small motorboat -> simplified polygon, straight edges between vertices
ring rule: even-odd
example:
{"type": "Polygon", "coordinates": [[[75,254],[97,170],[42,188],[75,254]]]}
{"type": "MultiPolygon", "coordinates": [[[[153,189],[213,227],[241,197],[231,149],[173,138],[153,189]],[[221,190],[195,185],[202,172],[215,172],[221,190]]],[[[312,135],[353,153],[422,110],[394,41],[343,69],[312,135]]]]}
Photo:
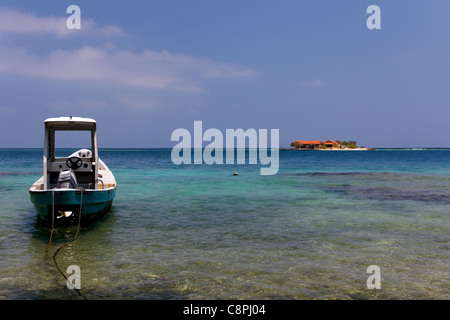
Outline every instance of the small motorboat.
{"type": "Polygon", "coordinates": [[[45,138],[43,164],[43,176],[30,187],[29,192],[31,201],[34,205],[40,219],[46,224],[71,224],[76,222],[83,225],[87,225],[100,218],[110,211],[116,192],[116,181],[114,176],[107,166],[98,156],[96,121],[88,118],[72,117],[61,117],[59,118],[49,118],[44,121],[45,131],[45,138]],[[81,149],[66,157],[55,157],[55,135],[56,131],[90,131],[91,149],[81,149]]]}

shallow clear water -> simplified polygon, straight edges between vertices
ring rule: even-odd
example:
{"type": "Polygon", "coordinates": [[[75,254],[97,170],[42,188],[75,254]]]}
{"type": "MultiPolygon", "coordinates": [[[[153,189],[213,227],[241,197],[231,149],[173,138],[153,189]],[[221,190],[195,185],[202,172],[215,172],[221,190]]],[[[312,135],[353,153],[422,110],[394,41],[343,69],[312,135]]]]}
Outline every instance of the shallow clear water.
{"type": "MultiPolygon", "coordinates": [[[[276,176],[260,176],[260,165],[173,165],[169,149],[103,149],[99,155],[115,174],[118,184],[117,195],[110,213],[92,226],[82,228],[75,242],[67,244],[57,255],[58,264],[64,272],[70,264],[79,266],[81,271],[81,293],[88,299],[450,299],[450,150],[388,150],[344,152],[280,151],[280,170],[276,176]],[[367,268],[376,264],[381,270],[381,290],[367,289],[367,268]]],[[[40,224],[29,198],[28,189],[42,174],[42,149],[0,149],[0,299],[82,299],[77,293],[67,288],[65,280],[55,267],[52,257],[56,249],[72,240],[76,232],[76,226],[58,229],[47,252],[51,230],[40,224]]]]}

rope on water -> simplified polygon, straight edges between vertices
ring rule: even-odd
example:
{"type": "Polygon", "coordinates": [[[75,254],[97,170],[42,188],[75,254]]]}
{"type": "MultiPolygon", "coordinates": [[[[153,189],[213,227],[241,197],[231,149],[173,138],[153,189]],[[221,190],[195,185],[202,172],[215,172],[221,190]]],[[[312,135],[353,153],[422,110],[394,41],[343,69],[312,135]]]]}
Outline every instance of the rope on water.
{"type": "MultiPolygon", "coordinates": [[[[53,260],[55,265],[57,269],[66,280],[67,281],[69,280],[59,267],[57,261],[56,262],[56,257],[60,250],[66,246],[70,243],[73,243],[76,239],[78,235],[80,230],[81,220],[82,211],[83,195],[84,189],[80,187],[80,188],[77,189],[81,191],[80,199],[80,203],[79,216],[78,222],[77,231],[74,238],[70,241],[59,247],[56,251],[53,256],[53,260]]],[[[53,206],[52,229],[52,233],[53,235],[54,204],[54,194],[52,189],[53,202],[53,206]]],[[[81,293],[79,289],[75,288],[74,289],[78,294],[86,300],[86,297],[81,293]]],[[[51,240],[51,236],[49,246],[50,247],[51,240]]]]}
{"type": "Polygon", "coordinates": [[[52,227],[50,237],[49,243],[47,249],[47,250],[49,249],[51,245],[52,237],[54,230],[54,189],[52,189],[52,227]]]}
{"type": "Polygon", "coordinates": [[[82,211],[83,195],[84,189],[80,187],[78,188],[81,192],[80,199],[80,204],[79,215],[77,231],[75,236],[73,240],[74,242],[77,237],[80,229],[80,226],[82,211]]]}

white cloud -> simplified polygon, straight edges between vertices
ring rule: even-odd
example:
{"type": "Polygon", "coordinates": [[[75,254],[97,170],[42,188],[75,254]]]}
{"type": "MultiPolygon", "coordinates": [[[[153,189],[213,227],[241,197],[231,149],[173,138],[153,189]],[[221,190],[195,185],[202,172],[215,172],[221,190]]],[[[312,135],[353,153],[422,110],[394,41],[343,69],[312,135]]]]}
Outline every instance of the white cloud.
{"type": "Polygon", "coordinates": [[[64,12],[61,17],[39,17],[32,13],[22,12],[6,8],[0,8],[0,35],[13,34],[54,34],[59,38],[71,35],[77,35],[81,34],[85,35],[104,36],[123,35],[124,33],[120,27],[112,25],[101,26],[97,26],[95,22],[91,19],[84,19],[82,15],[81,30],[69,30],[66,25],[66,22],[69,15],[64,16],[64,12]]]}
{"type": "Polygon", "coordinates": [[[256,75],[256,72],[248,68],[216,62],[209,59],[201,58],[180,54],[173,54],[166,51],[158,52],[147,50],[140,53],[134,53],[128,50],[110,50],[106,47],[98,47],[87,46],[71,51],[63,50],[55,50],[45,56],[35,55],[22,48],[14,48],[0,47],[0,74],[13,74],[31,77],[71,81],[93,81],[103,85],[114,85],[155,89],[166,89],[190,92],[199,92],[204,90],[203,83],[210,78],[229,78],[250,77],[256,75]]]}
{"type": "MultiPolygon", "coordinates": [[[[25,76],[40,79],[48,79],[62,81],[76,81],[91,82],[96,85],[105,85],[160,90],[171,90],[187,92],[201,92],[205,90],[206,84],[210,79],[238,78],[255,76],[256,72],[249,68],[214,61],[210,59],[165,51],[159,52],[148,50],[134,52],[127,49],[122,49],[107,39],[105,44],[97,46],[85,46],[70,50],[50,50],[46,53],[34,54],[29,48],[0,45],[0,74],[25,76]]],[[[39,33],[53,34],[60,38],[76,33],[80,30],[68,30],[66,26],[67,17],[39,17],[32,13],[28,13],[0,7],[0,38],[6,35],[13,41],[16,34],[35,35],[39,33]]],[[[82,18],[82,30],[101,36],[124,34],[118,26],[110,26],[98,27],[94,21],[82,18]]]]}

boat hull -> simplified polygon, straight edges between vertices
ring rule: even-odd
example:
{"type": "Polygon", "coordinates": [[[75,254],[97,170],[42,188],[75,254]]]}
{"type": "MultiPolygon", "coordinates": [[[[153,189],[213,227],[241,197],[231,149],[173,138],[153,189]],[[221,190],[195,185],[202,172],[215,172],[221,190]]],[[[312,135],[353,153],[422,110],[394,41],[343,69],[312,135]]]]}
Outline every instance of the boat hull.
{"type": "Polygon", "coordinates": [[[53,216],[54,224],[71,224],[79,221],[84,226],[90,224],[103,216],[110,211],[116,191],[115,187],[109,189],[96,190],[62,189],[29,191],[30,195],[30,199],[34,206],[40,219],[45,224],[51,224],[53,216]]]}

